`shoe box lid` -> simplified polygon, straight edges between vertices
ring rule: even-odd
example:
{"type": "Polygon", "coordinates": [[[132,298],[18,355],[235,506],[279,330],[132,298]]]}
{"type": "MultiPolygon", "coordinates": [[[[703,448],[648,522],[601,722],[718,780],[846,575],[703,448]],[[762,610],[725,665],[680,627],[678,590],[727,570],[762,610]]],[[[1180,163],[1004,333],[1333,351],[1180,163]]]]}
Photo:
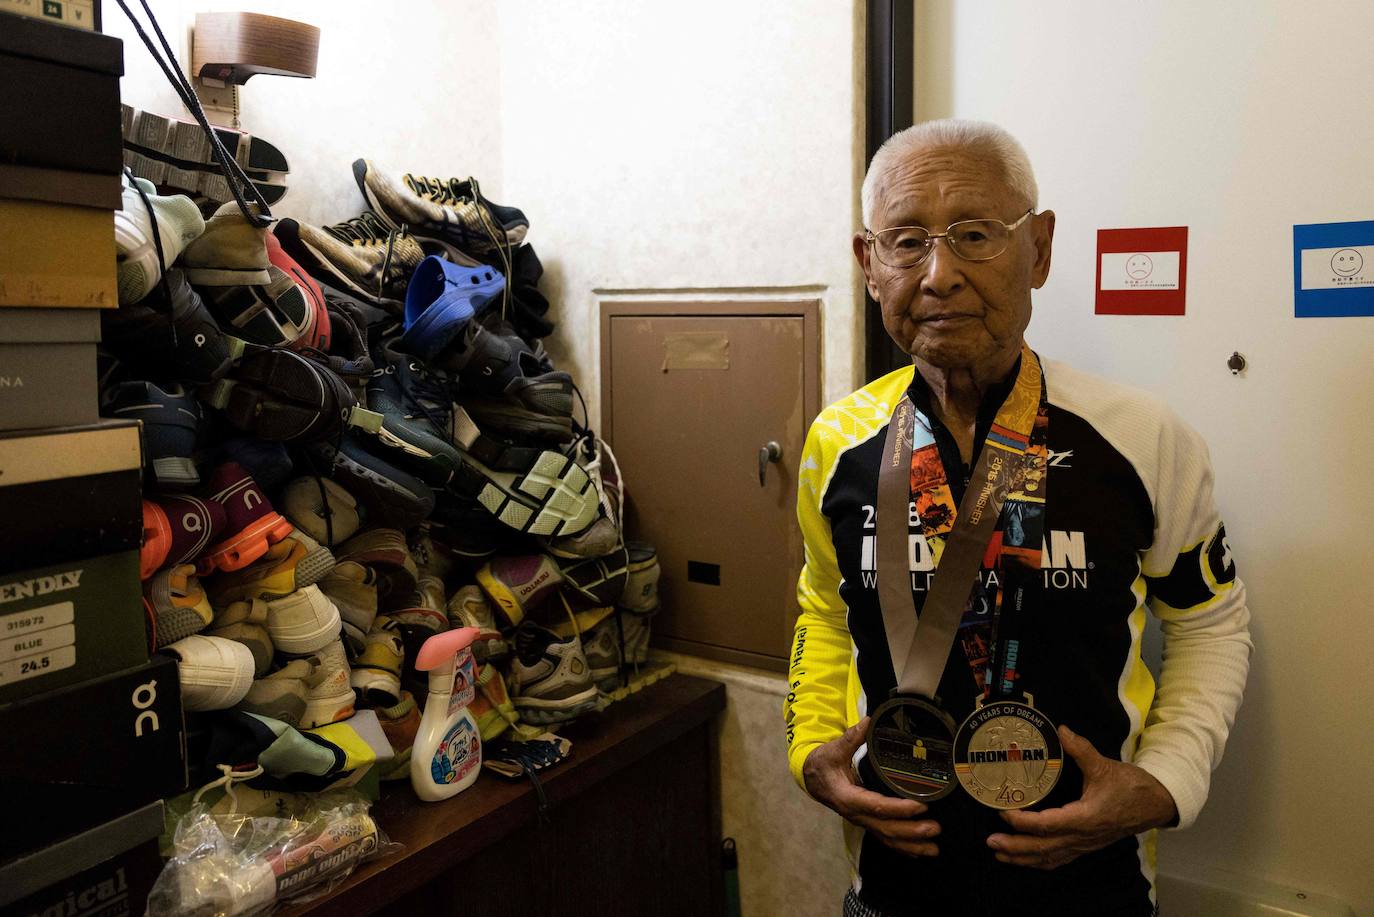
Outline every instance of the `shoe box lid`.
{"type": "Polygon", "coordinates": [[[0,162],[0,198],[77,205],[112,211],[122,209],[123,186],[119,173],[91,173],[0,162]]]}
{"type": "MultiPolygon", "coordinates": [[[[151,844],[157,868],[161,866],[156,842],[163,830],[165,814],[162,801],[158,800],[89,830],[0,866],[0,917],[53,913],[71,913],[66,908],[49,911],[51,905],[64,900],[69,889],[78,895],[77,913],[89,913],[93,908],[81,905],[80,894],[89,887],[96,887],[86,900],[95,900],[101,913],[112,904],[115,896],[128,891],[129,877],[117,874],[121,866],[127,871],[123,856],[151,844]],[[92,880],[84,874],[103,864],[110,866],[92,880]],[[107,878],[114,880],[109,893],[103,894],[97,886],[107,878]],[[47,891],[41,896],[34,893],[47,891]]],[[[125,913],[137,913],[137,908],[128,908],[125,913]]]]}
{"type": "Polygon", "coordinates": [[[8,580],[10,574],[140,548],[142,535],[140,427],[137,421],[112,419],[86,425],[0,432],[0,517],[6,521],[0,528],[0,576],[8,580]]]}
{"type": "Polygon", "coordinates": [[[24,16],[37,17],[49,22],[60,22],[69,27],[78,28],[98,32],[102,31],[102,14],[101,0],[0,0],[0,10],[10,11],[24,16]]]}
{"type": "Polygon", "coordinates": [[[96,345],[100,338],[100,311],[92,309],[0,308],[0,430],[22,429],[54,424],[87,424],[99,422],[99,401],[96,345]]]}
{"type": "Polygon", "coordinates": [[[122,166],[122,142],[119,79],[123,72],[123,42],[117,38],[0,10],[0,162],[117,176],[122,166]]]}
{"type": "Polygon", "coordinates": [[[185,732],[177,667],[173,658],[155,654],[153,661],[15,703],[0,704],[0,733],[7,745],[7,753],[0,757],[0,808],[8,825],[25,828],[0,832],[0,863],[184,791],[187,783],[185,732]]]}

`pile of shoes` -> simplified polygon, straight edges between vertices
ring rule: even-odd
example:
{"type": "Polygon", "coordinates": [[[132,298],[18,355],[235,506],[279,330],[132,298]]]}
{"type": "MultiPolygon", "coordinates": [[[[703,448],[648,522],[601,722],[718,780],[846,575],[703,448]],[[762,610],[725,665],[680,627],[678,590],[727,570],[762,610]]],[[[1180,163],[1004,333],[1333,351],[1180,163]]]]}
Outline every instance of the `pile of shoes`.
{"type": "MultiPolygon", "coordinates": [[[[554,329],[538,288],[541,267],[518,209],[488,202],[475,179],[398,178],[364,159],[352,167],[367,207],[359,215],[323,228],[283,218],[270,228],[256,227],[236,202],[217,204],[196,174],[157,168],[176,127],[139,111],[125,117],[144,143],[137,146],[143,172],[170,177],[161,192],[194,185],[200,201],[175,193],[161,193],[153,181],[129,174],[117,218],[120,307],[104,317],[101,361],[102,414],[142,421],[145,460],[144,541],[140,560],[151,643],[178,659],[186,709],[213,716],[213,710],[272,721],[275,735],[346,721],[358,709],[372,709],[398,755],[390,776],[402,777],[427,691],[412,663],[419,647],[434,633],[463,625],[482,633],[476,645],[479,694],[473,707],[484,741],[508,731],[524,740],[605,705],[606,697],[646,660],[651,615],[657,610],[658,563],[653,547],[623,537],[624,484],[610,448],[574,416],[580,394],[569,374],[554,367],[540,341],[554,329]]],[[[250,139],[234,141],[250,166],[270,157],[250,139]]]]}

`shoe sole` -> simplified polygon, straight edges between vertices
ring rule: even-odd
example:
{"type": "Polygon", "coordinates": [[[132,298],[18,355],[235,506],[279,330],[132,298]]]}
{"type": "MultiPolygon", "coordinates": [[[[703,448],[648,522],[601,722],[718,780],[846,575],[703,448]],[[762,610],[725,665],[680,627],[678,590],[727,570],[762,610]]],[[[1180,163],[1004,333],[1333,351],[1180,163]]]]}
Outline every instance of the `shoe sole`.
{"type": "Polygon", "coordinates": [[[533,468],[524,473],[501,472],[488,468],[470,457],[464,459],[486,480],[476,497],[477,502],[504,524],[522,533],[551,536],[578,533],[591,525],[600,510],[599,498],[590,477],[572,459],[557,452],[547,451],[540,455],[533,468]]]}
{"type": "Polygon", "coordinates": [[[355,712],[355,695],[351,689],[323,697],[308,697],[300,721],[300,728],[305,729],[317,728],[345,720],[353,716],[355,712]]]}
{"type": "Polygon", "coordinates": [[[192,608],[173,608],[163,611],[155,607],[157,646],[160,649],[187,637],[205,630],[209,623],[197,612],[192,608]]]}
{"type": "Polygon", "coordinates": [[[242,569],[265,555],[269,546],[279,542],[289,535],[294,529],[291,523],[278,513],[273,512],[262,517],[237,534],[213,546],[197,565],[199,575],[206,575],[217,569],[224,573],[242,569]]]}
{"type": "Polygon", "coordinates": [[[234,426],[260,439],[277,442],[323,440],[337,432],[336,423],[343,423],[340,412],[353,405],[353,395],[342,382],[335,386],[322,374],[329,372],[297,354],[281,350],[269,350],[242,362],[231,378],[218,383],[207,399],[221,408],[234,426]]]}
{"type": "Polygon", "coordinates": [[[596,709],[598,702],[598,691],[594,685],[568,698],[556,700],[546,700],[518,696],[514,698],[514,704],[522,721],[535,725],[545,725],[566,722],[596,709]]]}
{"type": "MultiPolygon", "coordinates": [[[[187,122],[136,109],[128,105],[121,105],[121,122],[123,138],[129,143],[164,155],[171,161],[191,167],[199,165],[217,165],[211,142],[198,122],[187,122]]],[[[283,153],[271,143],[246,133],[212,126],[226,152],[230,153],[244,169],[287,174],[291,168],[283,153]]]]}
{"type": "MultiPolygon", "coordinates": [[[[211,201],[218,205],[235,200],[229,183],[217,165],[201,165],[180,163],[150,149],[126,142],[122,155],[123,163],[137,177],[147,179],[159,188],[211,201]]],[[[269,207],[281,201],[289,187],[277,177],[284,173],[245,170],[249,179],[269,207]]]]}
{"type": "Polygon", "coordinates": [[[371,669],[354,664],[350,681],[353,689],[365,702],[374,707],[392,707],[400,702],[400,685],[399,676],[388,671],[371,669]]]}

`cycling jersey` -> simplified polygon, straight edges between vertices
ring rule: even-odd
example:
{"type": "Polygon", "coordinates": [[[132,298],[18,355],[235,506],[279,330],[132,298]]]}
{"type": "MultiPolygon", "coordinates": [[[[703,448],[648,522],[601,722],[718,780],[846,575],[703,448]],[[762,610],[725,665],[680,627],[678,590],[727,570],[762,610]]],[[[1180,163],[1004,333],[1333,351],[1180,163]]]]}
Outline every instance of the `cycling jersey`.
{"type": "MultiPolygon", "coordinates": [[[[1196,819],[1241,699],[1251,650],[1245,597],[1213,498],[1210,459],[1201,438],[1155,398],[1048,360],[1043,362],[1049,404],[1047,500],[1040,569],[1043,598],[1035,620],[1024,622],[1017,686],[1033,695],[1036,708],[1089,740],[1102,755],[1138,765],[1158,779],[1175,800],[1180,828],[1196,819]],[[1166,656],[1157,686],[1140,655],[1147,606],[1162,622],[1166,656]]],[[[956,505],[969,474],[952,436],[931,415],[929,389],[910,366],[879,379],[824,410],[810,428],[799,472],[798,515],[806,546],[784,712],[790,767],[799,784],[806,755],[886,700],[896,684],[877,597],[873,544],[878,470],[887,425],[904,391],[931,422],[956,505]]],[[[996,862],[985,841],[989,834],[1011,830],[995,813],[958,790],[929,807],[942,829],[939,858],[907,858],[866,834],[858,845],[855,889],[864,903],[885,913],[987,913],[1013,908],[1026,913],[1151,913],[1154,897],[1154,832],[1124,839],[1048,873],[996,862]]],[[[958,724],[973,708],[978,687],[957,638],[940,683],[939,700],[958,724]]],[[[911,529],[910,574],[917,613],[937,568],[917,522],[911,529]]],[[[1082,774],[1067,754],[1060,783],[1037,809],[1063,806],[1081,795],[1082,774]]],[[[1016,371],[1004,385],[988,393],[978,417],[973,446],[978,450],[1016,371]]],[[[856,758],[860,779],[871,790],[887,792],[866,762],[864,749],[856,758]]],[[[967,617],[987,611],[972,604],[967,617]]]]}

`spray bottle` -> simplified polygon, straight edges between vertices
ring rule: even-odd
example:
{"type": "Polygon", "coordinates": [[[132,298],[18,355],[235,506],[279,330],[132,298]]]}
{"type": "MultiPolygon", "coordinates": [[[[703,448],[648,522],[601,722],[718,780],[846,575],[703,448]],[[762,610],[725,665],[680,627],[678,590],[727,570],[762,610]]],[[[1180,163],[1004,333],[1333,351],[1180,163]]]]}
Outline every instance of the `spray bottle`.
{"type": "Polygon", "coordinates": [[[425,641],[415,659],[415,669],[429,672],[428,696],[410,759],[411,782],[418,796],[426,802],[449,798],[471,785],[479,774],[481,762],[481,743],[476,721],[467,708],[475,696],[475,667],[470,647],[480,631],[474,627],[465,627],[434,635],[425,641]]]}

